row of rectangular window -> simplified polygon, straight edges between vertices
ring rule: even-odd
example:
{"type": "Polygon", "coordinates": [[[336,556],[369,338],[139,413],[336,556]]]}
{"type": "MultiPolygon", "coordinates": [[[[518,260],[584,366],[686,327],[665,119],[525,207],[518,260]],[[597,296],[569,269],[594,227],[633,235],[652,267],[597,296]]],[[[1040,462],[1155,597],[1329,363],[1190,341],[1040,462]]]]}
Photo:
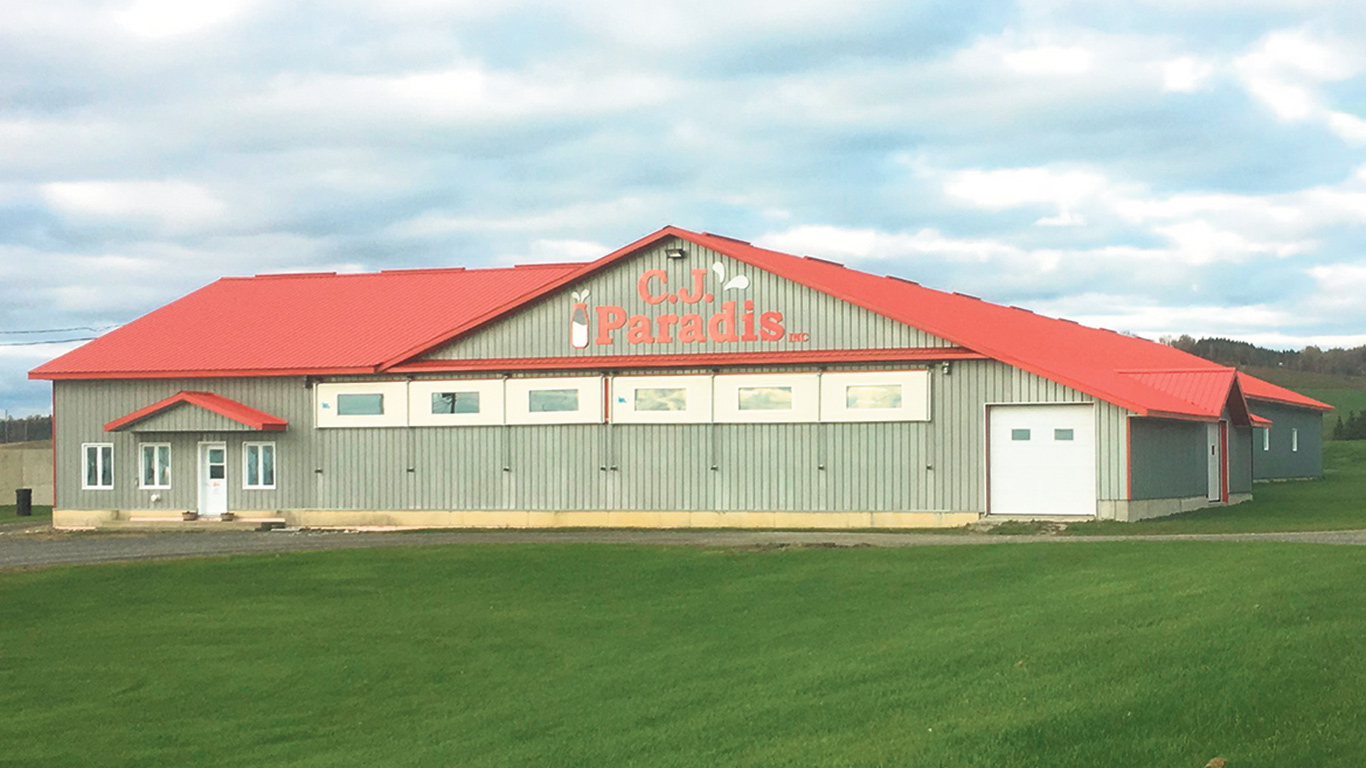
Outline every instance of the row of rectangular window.
{"type": "Polygon", "coordinates": [[[614,423],[704,423],[929,421],[929,371],[922,370],[815,374],[755,374],[484,379],[327,383],[317,386],[317,427],[322,428],[349,427],[451,426],[601,423],[606,415],[614,423]]]}
{"type": "MultiPolygon", "coordinates": [[[[1271,428],[1262,428],[1262,451],[1270,451],[1270,436],[1271,428]]],[[[1291,428],[1291,452],[1298,452],[1298,428],[1291,428]]]]}
{"type": "MultiPolygon", "coordinates": [[[[243,490],[271,490],[275,488],[276,471],[275,456],[277,451],[273,442],[251,442],[243,444],[243,490]]],[[[171,445],[167,443],[141,443],[139,447],[139,488],[146,490],[163,490],[172,488],[172,468],[171,445]]],[[[88,443],[82,445],[84,468],[82,488],[86,490],[112,490],[115,484],[113,464],[113,443],[88,443]]],[[[226,475],[226,456],[212,456],[213,448],[207,465],[212,479],[224,479],[226,475]]]]}

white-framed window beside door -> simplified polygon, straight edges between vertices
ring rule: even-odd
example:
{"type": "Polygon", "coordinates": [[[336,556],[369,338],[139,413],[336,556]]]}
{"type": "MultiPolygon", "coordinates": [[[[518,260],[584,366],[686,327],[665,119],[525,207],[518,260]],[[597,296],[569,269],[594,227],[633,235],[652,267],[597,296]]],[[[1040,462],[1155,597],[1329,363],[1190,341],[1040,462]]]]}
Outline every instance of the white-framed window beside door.
{"type": "Polygon", "coordinates": [[[1262,449],[1264,452],[1270,450],[1270,428],[1268,427],[1262,429],[1262,449]]]}
{"type": "Polygon", "coordinates": [[[140,489],[169,489],[171,485],[171,445],[167,443],[141,443],[140,448],[140,465],[139,469],[140,489]]]}
{"type": "Polygon", "coordinates": [[[87,443],[82,446],[84,468],[82,486],[83,490],[108,490],[114,488],[113,471],[113,443],[87,443]]]}
{"type": "Polygon", "coordinates": [[[1292,428],[1291,433],[1291,448],[1292,452],[1298,452],[1298,428],[1292,428]]]}
{"type": "Polygon", "coordinates": [[[248,442],[243,444],[243,488],[249,490],[272,490],[276,488],[276,444],[272,442],[248,442]]]}

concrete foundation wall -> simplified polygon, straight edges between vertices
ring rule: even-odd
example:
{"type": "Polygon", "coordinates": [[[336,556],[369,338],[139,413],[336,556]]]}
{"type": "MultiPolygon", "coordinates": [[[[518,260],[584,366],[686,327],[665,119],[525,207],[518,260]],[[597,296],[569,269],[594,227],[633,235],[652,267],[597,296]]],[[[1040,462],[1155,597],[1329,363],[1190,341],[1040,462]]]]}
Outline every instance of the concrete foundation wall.
{"type": "Polygon", "coordinates": [[[893,529],[961,527],[978,521],[982,516],[975,512],[876,512],[694,511],[611,511],[474,510],[428,511],[283,510],[277,513],[244,513],[230,524],[210,519],[181,524],[176,517],[159,510],[55,510],[54,525],[59,528],[120,528],[143,529],[195,527],[204,529],[249,526],[265,521],[281,521],[290,526],[319,528],[380,529],[409,528],[568,528],[591,527],[673,529],[704,528],[823,529],[893,529]]]}
{"type": "Polygon", "coordinates": [[[1228,505],[1210,501],[1204,496],[1160,499],[1103,501],[1098,502],[1098,518],[1123,522],[1131,522],[1185,513],[1211,506],[1229,506],[1252,500],[1252,493],[1230,493],[1228,505]]]}

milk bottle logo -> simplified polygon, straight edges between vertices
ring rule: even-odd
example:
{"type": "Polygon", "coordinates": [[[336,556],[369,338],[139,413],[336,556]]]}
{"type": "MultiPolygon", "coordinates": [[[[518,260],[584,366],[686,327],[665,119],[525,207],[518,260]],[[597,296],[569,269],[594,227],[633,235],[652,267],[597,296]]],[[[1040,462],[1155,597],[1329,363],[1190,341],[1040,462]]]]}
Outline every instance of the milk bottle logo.
{"type": "Polygon", "coordinates": [[[581,292],[577,291],[570,293],[574,303],[571,313],[571,346],[575,349],[583,349],[589,346],[589,322],[587,300],[590,294],[590,290],[586,289],[581,292]]]}

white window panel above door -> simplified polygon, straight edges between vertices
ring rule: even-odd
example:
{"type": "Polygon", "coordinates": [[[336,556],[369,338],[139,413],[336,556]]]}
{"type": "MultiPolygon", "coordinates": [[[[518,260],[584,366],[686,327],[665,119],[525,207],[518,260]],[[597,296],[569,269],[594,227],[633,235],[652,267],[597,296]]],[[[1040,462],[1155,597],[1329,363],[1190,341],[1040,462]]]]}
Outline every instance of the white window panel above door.
{"type": "Polygon", "coordinates": [[[686,424],[709,423],[712,419],[712,377],[704,375],[684,376],[617,376],[610,380],[611,420],[616,423],[631,424],[686,424]]]}

